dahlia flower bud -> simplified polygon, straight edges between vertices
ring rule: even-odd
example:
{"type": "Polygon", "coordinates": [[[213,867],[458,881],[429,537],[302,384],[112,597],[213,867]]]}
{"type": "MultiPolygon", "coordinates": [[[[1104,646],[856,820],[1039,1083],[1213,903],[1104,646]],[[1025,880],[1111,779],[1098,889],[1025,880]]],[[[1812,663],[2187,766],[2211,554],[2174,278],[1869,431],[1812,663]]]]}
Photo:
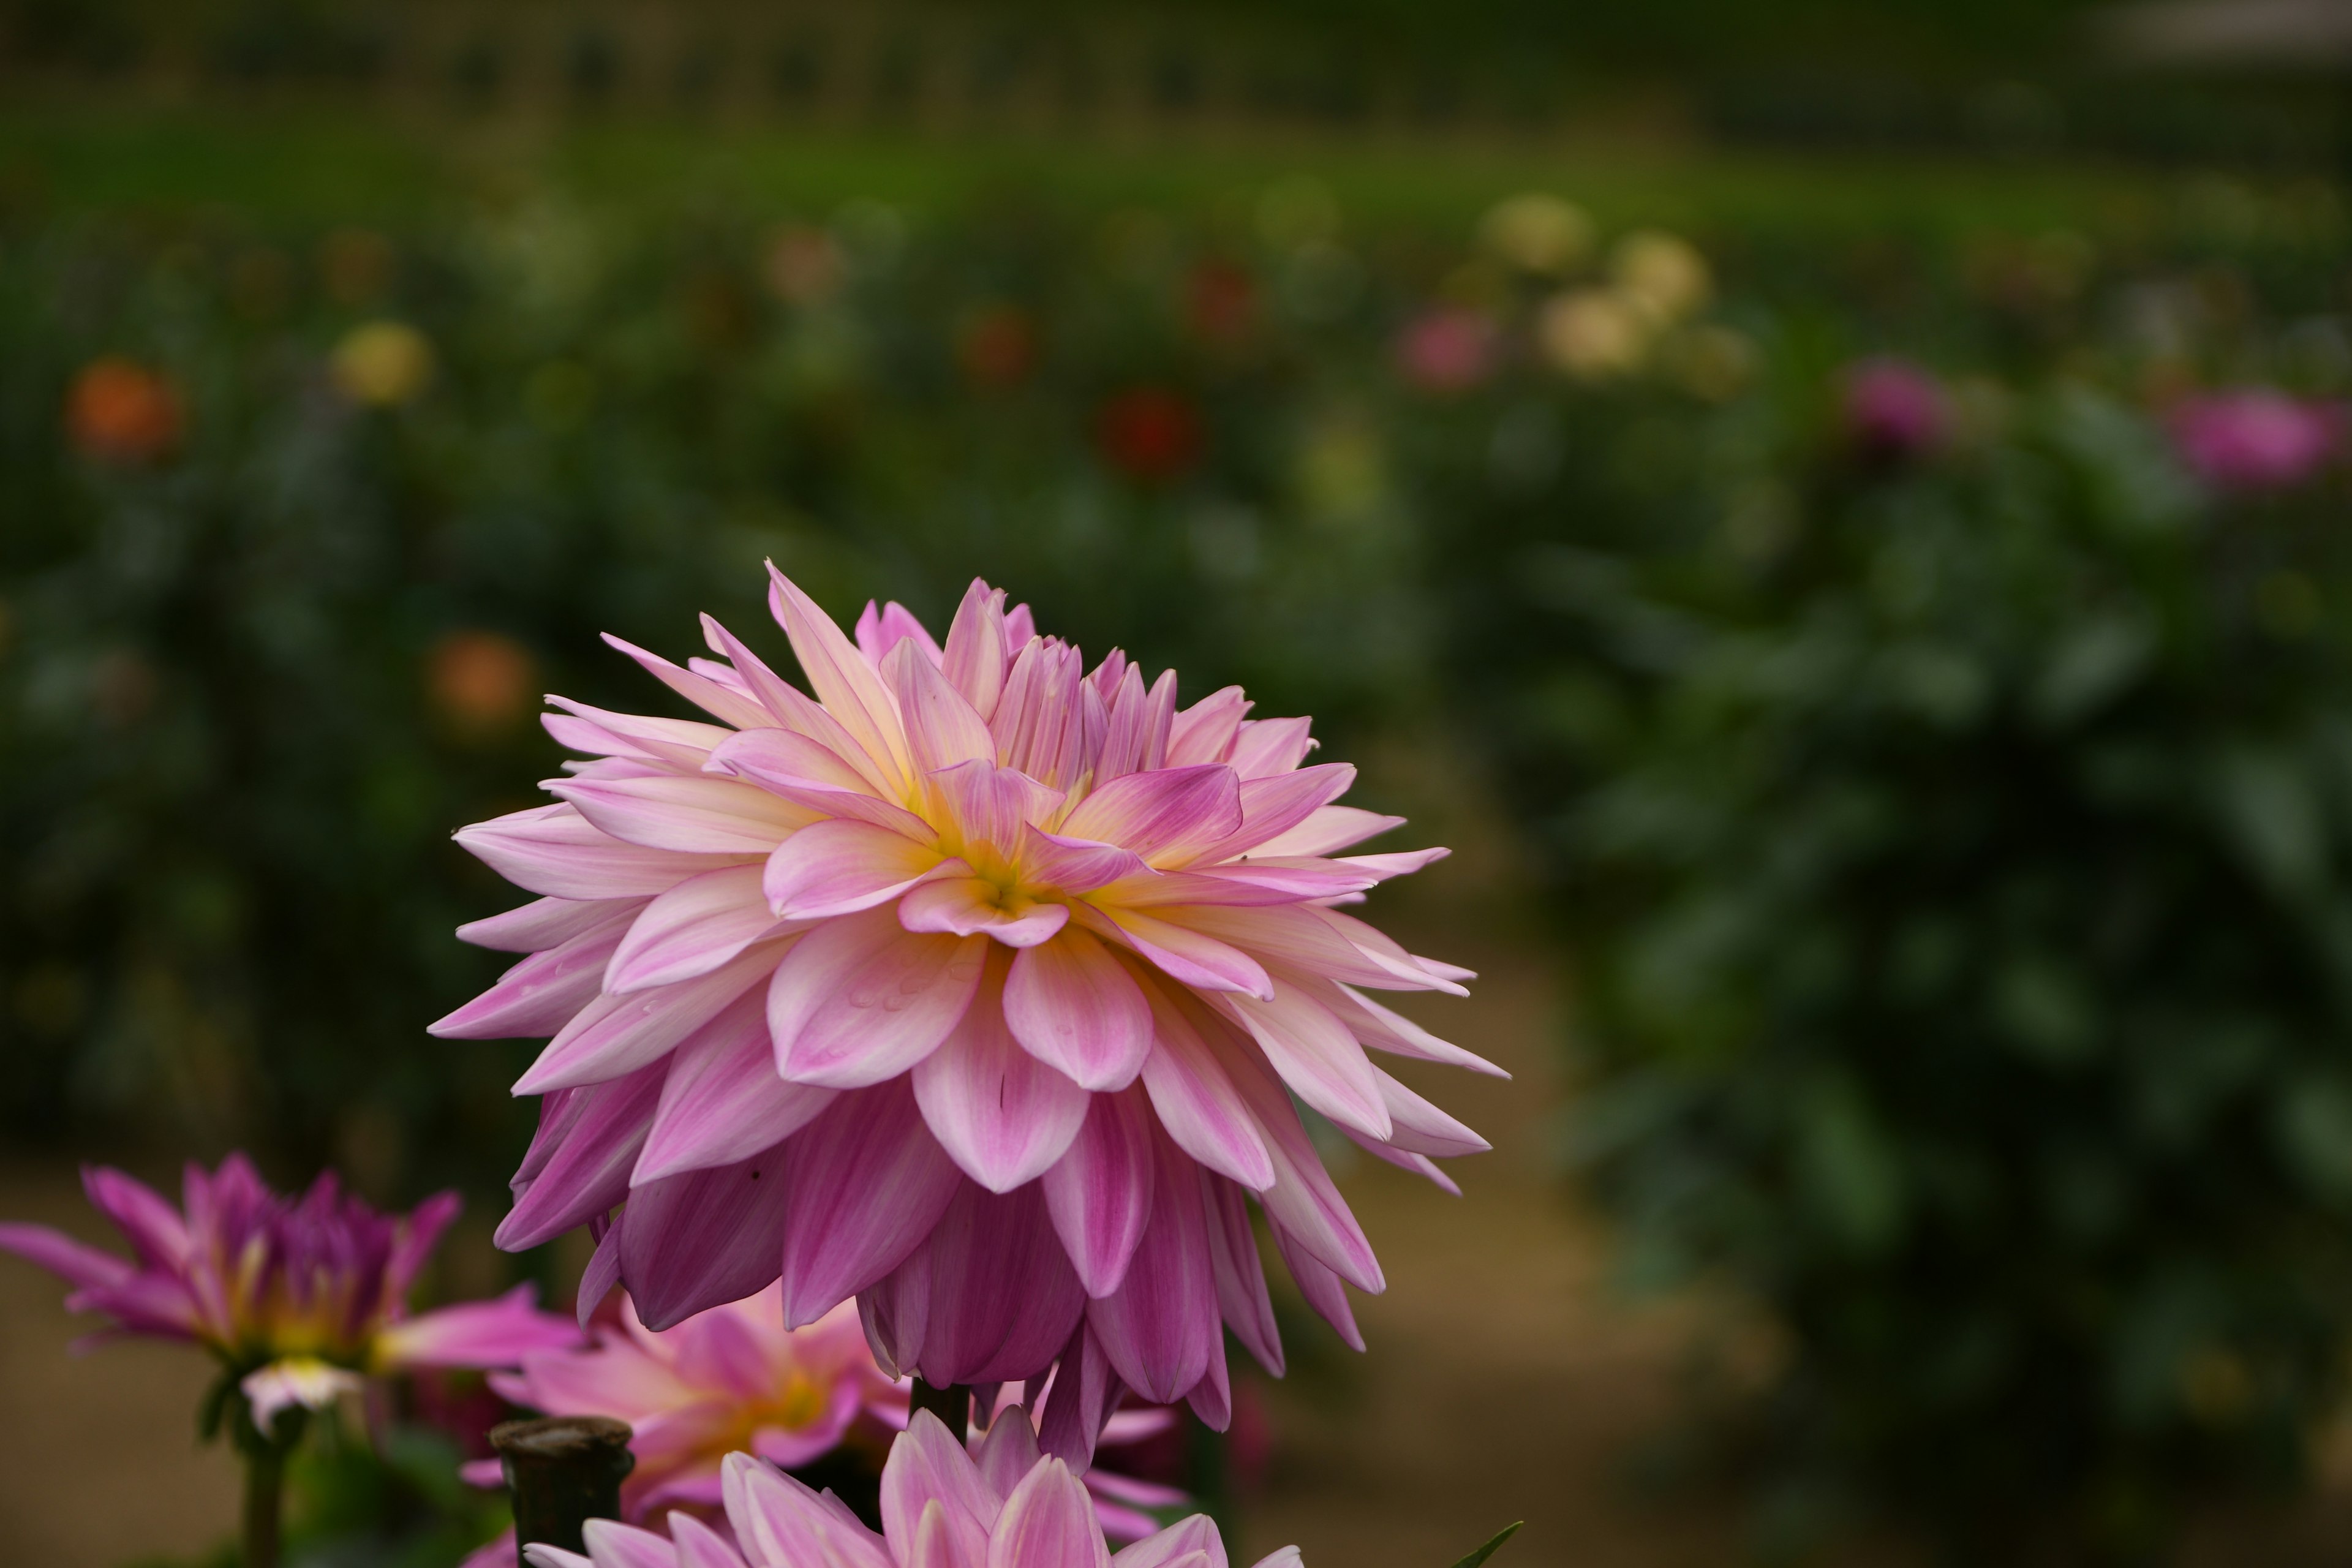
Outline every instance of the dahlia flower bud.
{"type": "Polygon", "coordinates": [[[1255,1196],[1306,1300],[1360,1345],[1342,1285],[1382,1289],[1374,1253],[1322,1167],[1292,1095],[1377,1156],[1450,1185],[1430,1160],[1487,1145],[1374,1065],[1364,1047],[1497,1071],[1370,999],[1368,989],[1461,991],[1467,972],[1416,957],[1339,907],[1444,853],[1340,854],[1400,820],[1339,805],[1353,768],[1303,764],[1312,744],[1305,719],[1251,721],[1238,688],[1178,709],[1172,671],[1150,684],[1117,651],[1096,668],[975,582],[942,647],[899,606],[867,610],[852,642],[795,584],[774,574],[770,601],[815,693],[803,695],[713,621],[705,627],[717,659],[680,666],[615,643],[718,723],[623,715],[558,699],[550,732],[589,757],[548,786],[560,802],[461,830],[457,840],[540,900],[462,929],[467,941],[533,954],[435,1031],[463,1037],[554,1035],[516,1090],[546,1097],[499,1243],[526,1249],[589,1221],[604,1226],[581,1292],[591,1304],[618,1280],[654,1330],[778,1282],[784,1324],[804,1326],[854,1296],[881,1367],[941,1386],[1055,1378],[1040,1412],[1048,1447],[1081,1467],[1124,1391],[1158,1405],[1185,1399],[1216,1428],[1230,1416],[1222,1321],[1275,1373],[1282,1357],[1244,1198],[1255,1196]]]}
{"type": "MultiPolygon", "coordinates": [[[[591,1521],[585,1530],[586,1556],[536,1543],[523,1550],[532,1568],[803,1568],[814,1563],[854,1568],[1227,1568],[1228,1559],[1213,1521],[1193,1514],[1111,1555],[1081,1484],[1059,1458],[1043,1456],[1025,1415],[1016,1409],[997,1420],[975,1460],[929,1412],[919,1413],[886,1464],[881,1485],[882,1532],[876,1534],[829,1493],[819,1494],[744,1453],[729,1456],[722,1473],[728,1536],[684,1512],[669,1516],[667,1535],[612,1521],[591,1521]]],[[[1301,1559],[1293,1546],[1263,1558],[1255,1568],[1297,1568],[1301,1559]]]]}
{"type": "Polygon", "coordinates": [[[495,1300],[466,1303],[409,1317],[405,1300],[416,1276],[459,1206],[456,1194],[438,1194],[407,1215],[387,1216],[341,1192],[332,1173],[322,1174],[299,1203],[271,1192],[244,1155],[232,1153],[214,1173],[190,1164],[184,1174],[183,1211],[119,1170],[87,1168],[84,1190],[131,1244],[135,1257],[127,1261],[40,1226],[0,1223],[0,1245],[75,1285],[68,1307],[111,1320],[101,1338],[127,1335],[184,1341],[209,1349],[236,1376],[262,1432],[289,1406],[324,1408],[370,1373],[427,1368],[488,1369],[518,1365],[528,1352],[570,1344],[581,1337],[571,1322],[535,1311],[528,1285],[495,1300]]]}

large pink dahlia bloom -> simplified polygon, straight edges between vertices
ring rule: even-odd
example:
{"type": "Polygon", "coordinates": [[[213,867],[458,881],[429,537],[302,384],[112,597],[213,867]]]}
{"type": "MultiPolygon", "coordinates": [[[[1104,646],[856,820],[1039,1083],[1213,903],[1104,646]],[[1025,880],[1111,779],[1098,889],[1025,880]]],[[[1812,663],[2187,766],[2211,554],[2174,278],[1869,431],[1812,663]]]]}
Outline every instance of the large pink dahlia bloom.
{"type": "MultiPolygon", "coordinates": [[[[881,1487],[882,1532],[876,1535],[830,1492],[819,1494],[743,1453],[729,1457],[724,1471],[725,1509],[733,1541],[684,1513],[670,1515],[668,1534],[594,1520],[585,1527],[587,1556],[538,1544],[524,1550],[534,1568],[1227,1568],[1228,1560],[1214,1521],[1195,1514],[1111,1554],[1083,1485],[1058,1458],[1042,1456],[1025,1415],[1016,1409],[996,1422],[976,1458],[965,1452],[933,1415],[919,1412],[886,1464],[881,1487]]],[[[1255,1568],[1298,1568],[1299,1553],[1288,1546],[1261,1561],[1255,1568]]]]}
{"type": "Polygon", "coordinates": [[[940,1386],[1036,1378],[1060,1365],[1041,1415],[1047,1447],[1081,1465],[1124,1389],[1155,1404],[1186,1399],[1214,1426],[1229,1417],[1221,1320],[1273,1371],[1281,1354],[1244,1197],[1254,1194],[1304,1296],[1354,1342],[1343,1283],[1382,1289],[1373,1251],[1322,1168],[1292,1096],[1375,1154],[1444,1183],[1430,1158],[1483,1150],[1484,1141],[1376,1067],[1364,1047],[1496,1070],[1370,1000],[1366,990],[1460,990],[1466,972],[1415,957],[1339,907],[1443,853],[1339,855],[1399,820],[1334,804],[1354,779],[1347,764],[1309,765],[1307,720],[1251,721],[1238,688],[1178,710],[1172,671],[1151,684],[1117,651],[1096,668],[975,582],[941,647],[898,605],[866,612],[854,642],[779,573],[770,600],[815,695],[803,695],[707,617],[711,659],[679,666],[615,643],[718,723],[613,714],[557,698],[550,732],[589,758],[547,786],[561,802],[461,830],[458,841],[540,900],[463,929],[467,941],[534,954],[435,1030],[457,1037],[554,1036],[516,1089],[546,1097],[499,1245],[529,1248],[584,1222],[602,1228],[583,1299],[620,1281],[656,1329],[779,1280],[785,1323],[806,1325],[854,1295],[881,1364],[940,1386]]]}
{"type": "Polygon", "coordinates": [[[405,1302],[415,1278],[460,1206],[455,1193],[438,1194],[405,1215],[385,1215],[341,1191],[332,1173],[323,1173],[299,1201],[273,1193],[243,1154],[231,1154],[213,1173],[191,1163],[184,1172],[183,1208],[118,1170],[86,1168],[83,1184],[92,1203],[127,1237],[135,1256],[126,1260],[37,1225],[0,1224],[0,1248],[26,1258],[76,1286],[67,1305],[111,1320],[95,1338],[142,1336],[191,1342],[211,1351],[238,1382],[258,1426],[267,1430],[278,1412],[294,1405],[320,1408],[359,1385],[364,1374],[430,1368],[501,1368],[520,1365],[527,1354],[573,1343],[581,1337],[570,1321],[535,1311],[528,1285],[494,1300],[463,1303],[411,1316],[405,1302]]]}

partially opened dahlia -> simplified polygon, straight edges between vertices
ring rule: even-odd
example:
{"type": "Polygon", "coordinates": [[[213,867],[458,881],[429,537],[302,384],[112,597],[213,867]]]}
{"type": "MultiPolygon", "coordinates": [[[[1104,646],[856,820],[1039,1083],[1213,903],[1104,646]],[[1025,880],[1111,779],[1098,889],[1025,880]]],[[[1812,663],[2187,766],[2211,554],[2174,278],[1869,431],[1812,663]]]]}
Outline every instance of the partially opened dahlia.
{"type": "Polygon", "coordinates": [[[461,830],[458,841],[540,900],[461,930],[467,941],[534,954],[435,1031],[456,1037],[554,1036],[516,1090],[546,1097],[499,1243],[525,1249],[585,1222],[604,1227],[583,1291],[592,1300],[618,1279],[655,1329],[779,1281],[785,1322],[804,1325],[854,1295],[877,1359],[939,1386],[1055,1376],[1042,1413],[1046,1447],[1081,1465],[1123,1391],[1228,1420],[1221,1320],[1272,1370],[1282,1358],[1244,1195],[1254,1194],[1305,1298],[1358,1343],[1341,1281],[1375,1292],[1384,1284],[1370,1247],[1323,1170],[1292,1097],[1377,1155],[1445,1183],[1429,1159],[1485,1149],[1484,1141],[1374,1066],[1365,1048],[1496,1070],[1369,999],[1367,989],[1455,992],[1467,972],[1413,956],[1339,907],[1444,852],[1340,855],[1400,820],[1334,804],[1354,779],[1347,764],[1309,765],[1307,720],[1251,721],[1238,688],[1178,709],[1172,671],[1150,684],[1117,651],[1096,668],[975,582],[941,647],[902,608],[867,609],[853,641],[780,573],[770,597],[815,696],[798,690],[707,617],[711,659],[683,667],[614,643],[718,723],[615,714],[556,698],[550,732],[589,758],[547,786],[560,802],[461,830]]]}

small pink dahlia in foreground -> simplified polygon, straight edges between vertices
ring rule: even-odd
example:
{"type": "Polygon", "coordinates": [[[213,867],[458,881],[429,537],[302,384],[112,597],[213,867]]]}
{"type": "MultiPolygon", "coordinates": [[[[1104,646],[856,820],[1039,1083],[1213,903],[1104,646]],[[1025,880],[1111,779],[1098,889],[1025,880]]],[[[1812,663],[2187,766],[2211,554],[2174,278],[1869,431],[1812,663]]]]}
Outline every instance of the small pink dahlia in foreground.
{"type": "Polygon", "coordinates": [[[457,841],[540,900],[461,930],[467,941],[534,954],[434,1029],[452,1037],[554,1036],[516,1090],[546,1097],[499,1244],[524,1249],[592,1221],[601,1235],[581,1295],[591,1305],[618,1279],[656,1330],[779,1281],[784,1323],[803,1326],[855,1296],[877,1359],[939,1387],[1055,1377],[1040,1410],[1046,1447],[1081,1468],[1124,1391],[1158,1405],[1186,1398],[1213,1427],[1230,1416],[1222,1323],[1276,1373],[1282,1356],[1244,1195],[1255,1196],[1306,1300],[1359,1344],[1342,1285],[1383,1288],[1374,1254],[1322,1167],[1293,1096],[1374,1154],[1451,1186],[1430,1161],[1486,1143],[1374,1065],[1365,1048],[1496,1071],[1371,1000],[1367,990],[1461,990],[1467,972],[1412,955],[1341,908],[1444,853],[1339,854],[1400,820],[1335,804],[1355,776],[1347,764],[1308,765],[1306,719],[1251,721],[1238,688],[1178,709],[1172,671],[1150,684],[1117,651],[1096,668],[975,582],[941,647],[900,606],[866,610],[855,642],[772,568],[771,603],[816,695],[811,700],[706,617],[712,659],[679,666],[615,643],[718,723],[621,715],[556,698],[550,732],[590,758],[548,786],[561,803],[462,829],[457,841]]]}
{"type": "MultiPolygon", "coordinates": [[[[670,1516],[668,1536],[603,1520],[586,1525],[587,1557],[540,1544],[526,1548],[527,1561],[540,1568],[1228,1568],[1215,1523],[1202,1514],[1189,1517],[1112,1555],[1081,1483],[1057,1458],[1042,1457],[1026,1416],[1015,1409],[994,1424],[975,1462],[930,1413],[921,1412],[892,1451],[881,1484],[882,1534],[875,1534],[830,1492],[819,1494],[743,1453],[729,1457],[724,1470],[725,1510],[735,1542],[683,1512],[670,1516]]],[[[1262,1560],[1255,1568],[1297,1568],[1297,1549],[1287,1547],[1262,1560]]]]}
{"type": "Polygon", "coordinates": [[[528,1353],[575,1343],[581,1336],[570,1321],[536,1311],[528,1285],[499,1299],[407,1315],[407,1292],[459,1205],[456,1194],[439,1194],[408,1215],[388,1216],[341,1191],[333,1173],[324,1173],[298,1202],[270,1191],[244,1155],[232,1153],[214,1173],[188,1165],[184,1177],[184,1213],[142,1184],[111,1168],[85,1169],[84,1190],[133,1247],[131,1261],[97,1250],[44,1226],[0,1223],[0,1245],[72,1283],[69,1310],[104,1314],[112,1323],[85,1343],[128,1335],[192,1342],[213,1352],[236,1378],[262,1431],[288,1406],[324,1407],[372,1373],[425,1368],[499,1368],[518,1366],[528,1353]]]}

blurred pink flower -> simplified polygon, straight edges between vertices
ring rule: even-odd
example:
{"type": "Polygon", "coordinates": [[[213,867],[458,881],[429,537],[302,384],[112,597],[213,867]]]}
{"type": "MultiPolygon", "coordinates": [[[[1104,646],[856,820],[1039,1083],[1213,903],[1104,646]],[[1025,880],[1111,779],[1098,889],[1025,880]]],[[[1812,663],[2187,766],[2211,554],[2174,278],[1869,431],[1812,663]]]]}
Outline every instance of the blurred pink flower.
{"type": "Polygon", "coordinates": [[[1493,324],[1478,312],[1453,307],[1441,307],[1425,311],[1407,324],[1396,340],[1395,353],[1399,367],[1409,382],[1423,391],[1442,395],[1463,393],[1485,381],[1493,368],[1496,339],[1493,324]]]}
{"type": "Polygon", "coordinates": [[[245,1155],[233,1153],[212,1174],[191,1163],[184,1178],[184,1212],[119,1170],[87,1168],[83,1184],[91,1201],[130,1241],[135,1257],[128,1261],[37,1225],[0,1224],[0,1247],[39,1265],[75,1286],[67,1306],[113,1320],[86,1343],[128,1335],[185,1341],[208,1348],[238,1377],[260,1428],[291,1404],[322,1408],[369,1373],[415,1368],[499,1368],[517,1365],[527,1353],[578,1341],[571,1322],[535,1310],[528,1285],[500,1298],[408,1316],[405,1299],[420,1269],[459,1205],[456,1194],[439,1194],[408,1215],[387,1216],[341,1192],[332,1173],[322,1174],[299,1202],[269,1191],[245,1155]]]}
{"type": "Polygon", "coordinates": [[[2185,399],[2173,408],[2168,421],[2173,442],[2182,459],[2199,478],[2213,487],[2232,491],[2286,489],[2309,479],[2340,453],[2344,431],[2344,410],[2336,405],[2300,400],[2271,388],[2247,388],[2185,399]]]}
{"type": "Polygon", "coordinates": [[[1888,356],[1861,360],[1847,367],[1843,380],[1842,415],[1848,439],[1864,458],[1878,461],[1906,461],[1930,456],[1944,446],[1951,435],[1952,409],[1946,389],[1932,373],[1909,362],[1888,356]]]}
{"type": "MultiPolygon", "coordinates": [[[[672,1514],[667,1536],[624,1524],[592,1521],[586,1530],[587,1556],[535,1544],[525,1551],[535,1568],[804,1568],[816,1563],[849,1568],[1227,1568],[1228,1560],[1213,1521],[1193,1515],[1111,1555],[1083,1487],[1059,1458],[1042,1457],[1026,1417],[1016,1410],[995,1422],[976,1461],[929,1412],[920,1413],[889,1456],[881,1486],[882,1532],[877,1535],[829,1493],[818,1494],[744,1453],[729,1457],[723,1473],[726,1513],[735,1542],[686,1514],[672,1514]]],[[[1298,1568],[1297,1549],[1287,1547],[1260,1561],[1256,1568],[1298,1568]]]]}
{"type": "Polygon", "coordinates": [[[434,1026],[446,1037],[555,1036],[516,1090],[546,1097],[499,1243],[525,1249],[593,1219],[601,1237],[581,1292],[593,1304],[618,1279],[656,1330],[778,1280],[785,1325],[809,1325],[854,1295],[881,1367],[943,1386],[1057,1377],[1039,1406],[1048,1447],[1082,1467],[1124,1389],[1154,1405],[1185,1399],[1215,1428],[1229,1419],[1223,1325],[1278,1373],[1282,1353],[1243,1194],[1254,1194],[1307,1300],[1360,1345],[1341,1282],[1380,1290],[1381,1270],[1292,1103],[1293,1094],[1375,1155],[1450,1186],[1429,1157],[1476,1152],[1485,1142],[1372,1065],[1364,1047],[1497,1071],[1367,998],[1361,988],[1462,992],[1467,972],[1417,957],[1337,907],[1443,853],[1336,854],[1400,821],[1334,804],[1355,776],[1345,763],[1307,767],[1307,720],[1251,720],[1238,688],[1177,710],[1172,671],[1151,684],[1118,651],[1087,674],[1076,647],[1034,635],[1029,611],[975,582],[941,647],[902,607],[867,608],[854,642],[779,574],[770,601],[818,696],[812,701],[707,618],[715,660],[683,667],[616,644],[720,724],[620,715],[559,699],[550,732],[591,758],[549,786],[562,802],[461,830],[459,842],[541,900],[462,930],[468,941],[532,954],[489,992],[434,1026]]]}

